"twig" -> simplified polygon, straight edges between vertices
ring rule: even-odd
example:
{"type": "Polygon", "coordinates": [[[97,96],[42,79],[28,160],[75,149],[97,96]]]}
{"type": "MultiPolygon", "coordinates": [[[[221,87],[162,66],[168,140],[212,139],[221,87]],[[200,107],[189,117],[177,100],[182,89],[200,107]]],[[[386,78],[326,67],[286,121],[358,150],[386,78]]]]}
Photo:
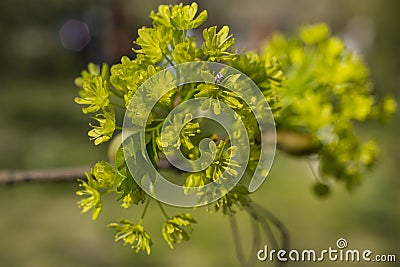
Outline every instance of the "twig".
{"type": "Polygon", "coordinates": [[[54,169],[32,170],[4,170],[0,171],[0,184],[11,184],[25,182],[42,182],[69,181],[73,181],[77,179],[86,179],[85,172],[89,172],[91,166],[78,166],[80,167],[60,168],[54,169]]]}

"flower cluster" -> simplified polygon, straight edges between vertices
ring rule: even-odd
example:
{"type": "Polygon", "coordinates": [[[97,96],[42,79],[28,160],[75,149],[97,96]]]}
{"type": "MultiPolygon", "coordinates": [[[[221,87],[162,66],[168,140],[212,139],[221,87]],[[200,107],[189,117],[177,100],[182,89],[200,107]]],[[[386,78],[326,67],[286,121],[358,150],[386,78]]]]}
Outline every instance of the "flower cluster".
{"type": "Polygon", "coordinates": [[[196,220],[193,219],[192,215],[188,213],[177,215],[167,220],[164,224],[162,230],[162,234],[169,247],[173,249],[173,244],[178,243],[184,240],[189,240],[193,231],[192,226],[193,223],[196,223],[196,220]]]}
{"type": "MultiPolygon", "coordinates": [[[[259,124],[252,110],[258,110],[262,117],[266,108],[271,110],[276,120],[278,149],[296,156],[313,156],[318,160],[319,171],[314,191],[319,195],[329,194],[328,178],[342,182],[350,189],[361,182],[361,175],[375,163],[377,158],[377,148],[373,140],[362,141],[354,134],[354,124],[374,118],[388,119],[395,112],[397,102],[388,96],[380,104],[372,95],[368,70],[361,58],[347,49],[342,41],[331,34],[327,24],[317,24],[300,28],[297,36],[288,38],[278,32],[262,47],[261,52],[251,51],[239,52],[234,46],[235,40],[228,27],[211,26],[202,30],[202,39],[199,45],[193,34],[207,19],[207,11],[198,12],[198,5],[193,3],[189,5],[161,5],[156,12],[151,12],[152,26],[139,28],[133,51],[137,53],[134,59],[123,56],[120,63],[111,66],[90,64],[75,81],[80,91],[74,102],[82,106],[82,113],[90,116],[92,129],[88,133],[89,139],[98,145],[111,141],[117,148],[112,154],[111,164],[103,161],[96,163],[87,175],[87,181],[79,180],[81,189],[76,194],[83,198],[77,203],[84,213],[92,210],[92,219],[97,219],[103,207],[102,196],[114,192],[123,209],[146,204],[138,224],[126,219],[108,225],[116,231],[115,240],[131,246],[136,252],[143,251],[150,255],[152,240],[142,225],[151,198],[146,195],[140,184],[146,177],[143,168],[128,168],[125,157],[133,161],[146,152],[155,169],[163,167],[169,151],[180,150],[188,160],[196,160],[203,156],[199,146],[202,139],[207,138],[211,139],[209,146],[215,156],[209,165],[196,172],[179,171],[171,179],[182,186],[185,194],[194,194],[206,200],[222,191],[224,196],[207,207],[231,216],[242,208],[249,209],[253,218],[260,219],[254,212],[246,179],[253,176],[260,157],[262,139],[259,124]],[[221,62],[247,75],[261,91],[270,107],[255,103],[248,104],[239,96],[247,94],[246,87],[238,83],[239,74],[225,75],[221,73],[201,73],[205,81],[179,85],[169,91],[165,90],[173,80],[172,74],[161,77],[162,81],[155,81],[154,74],[169,67],[176,70],[178,64],[193,61],[201,64],[201,61],[221,62]],[[193,110],[181,111],[166,119],[175,107],[189,99],[208,99],[200,107],[211,111],[216,115],[224,114],[226,106],[233,110],[245,127],[239,128],[234,124],[236,138],[246,136],[250,149],[247,166],[235,158],[244,143],[234,143],[222,129],[202,118],[193,119],[193,110]],[[143,149],[133,141],[122,147],[119,133],[122,129],[122,114],[126,114],[133,125],[146,126],[140,140],[146,145],[143,149]],[[235,181],[238,177],[242,179],[229,190],[222,186],[223,182],[235,181]],[[144,89],[143,98],[134,98],[146,82],[155,85],[144,89]],[[153,105],[149,116],[145,111],[151,101],[153,105]],[[169,123],[161,135],[161,130],[164,124],[169,123]],[[211,182],[214,186],[212,190],[206,189],[211,182]],[[235,92],[225,88],[235,88],[235,92]]],[[[190,239],[195,221],[189,213],[169,217],[164,210],[162,203],[158,203],[166,219],[161,232],[169,247],[190,239]]]]}
{"type": "Polygon", "coordinates": [[[143,226],[139,224],[135,224],[128,220],[124,219],[119,221],[120,224],[116,223],[112,223],[107,226],[116,230],[115,241],[117,242],[123,239],[124,245],[129,244],[137,253],[141,250],[145,250],[147,254],[150,254],[150,248],[153,244],[153,243],[148,233],[144,230],[143,226]]]}

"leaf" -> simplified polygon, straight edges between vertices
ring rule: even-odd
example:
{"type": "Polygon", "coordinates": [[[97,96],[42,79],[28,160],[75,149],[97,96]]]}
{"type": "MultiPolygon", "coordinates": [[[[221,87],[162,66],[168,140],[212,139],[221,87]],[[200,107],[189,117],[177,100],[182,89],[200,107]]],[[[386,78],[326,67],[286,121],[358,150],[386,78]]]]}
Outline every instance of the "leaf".
{"type": "MultiPolygon", "coordinates": [[[[114,168],[115,175],[113,187],[115,191],[121,195],[119,199],[123,199],[122,207],[127,208],[132,204],[137,204],[144,203],[146,198],[145,192],[141,189],[132,176],[131,171],[127,166],[124,153],[124,146],[121,145],[117,151],[115,159],[114,168]]],[[[143,170],[136,169],[133,175],[142,176],[143,170]]],[[[131,155],[137,153],[138,151],[133,150],[129,152],[131,155]]],[[[125,149],[129,149],[126,145],[125,149]]]]}

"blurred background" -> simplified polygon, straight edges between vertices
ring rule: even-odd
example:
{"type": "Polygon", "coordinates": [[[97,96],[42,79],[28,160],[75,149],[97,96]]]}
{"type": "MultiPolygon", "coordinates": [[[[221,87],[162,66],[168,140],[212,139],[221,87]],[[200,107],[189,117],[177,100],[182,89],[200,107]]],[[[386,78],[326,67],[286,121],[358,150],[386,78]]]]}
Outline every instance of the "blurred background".
{"type": "MultiPolygon", "coordinates": [[[[0,169],[35,169],[84,165],[106,158],[106,145],[95,147],[86,135],[89,128],[87,118],[81,114],[80,107],[72,101],[77,92],[72,81],[90,61],[116,63],[122,55],[134,56],[131,47],[138,28],[150,24],[149,13],[161,3],[177,3],[178,1],[110,1],[1,0],[0,8],[0,169]]],[[[177,246],[172,252],[161,238],[162,214],[152,208],[145,222],[155,243],[151,256],[136,254],[129,248],[113,242],[114,231],[106,228],[106,224],[120,217],[136,218],[141,210],[134,208],[125,211],[119,208],[113,195],[105,200],[103,213],[98,221],[92,222],[89,215],[80,215],[75,194],[77,182],[65,183],[31,183],[0,186],[0,267],[97,266],[238,266],[227,218],[220,214],[209,214],[203,209],[195,210],[194,215],[198,222],[191,241],[177,246]]],[[[397,263],[367,264],[371,266],[398,266],[400,259],[400,213],[399,174],[400,147],[398,143],[399,115],[389,125],[372,123],[358,127],[359,134],[366,137],[375,137],[381,149],[380,161],[374,171],[365,175],[364,183],[351,194],[340,186],[334,187],[332,196],[321,201],[311,193],[312,176],[305,161],[278,153],[269,177],[262,187],[253,195],[256,200],[282,220],[290,231],[292,248],[324,249],[330,246],[334,247],[338,238],[346,238],[351,249],[369,249],[376,253],[397,254],[397,263]]],[[[239,48],[255,49],[275,31],[294,34],[298,26],[316,22],[327,22],[335,34],[344,39],[348,47],[363,54],[370,68],[377,98],[388,93],[400,99],[400,15],[400,2],[396,0],[334,0],[267,1],[263,0],[199,1],[200,10],[207,9],[210,17],[205,25],[229,25],[239,48]]],[[[239,215],[241,232],[245,237],[250,233],[248,221],[244,213],[239,215]]],[[[326,263],[296,263],[288,266],[326,266],[326,263]]],[[[339,262],[329,266],[356,266],[361,265],[339,262]]],[[[170,214],[181,214],[182,210],[170,208],[170,214]]],[[[258,265],[273,266],[265,262],[258,265]]],[[[250,244],[244,248],[250,250],[250,244]]]]}

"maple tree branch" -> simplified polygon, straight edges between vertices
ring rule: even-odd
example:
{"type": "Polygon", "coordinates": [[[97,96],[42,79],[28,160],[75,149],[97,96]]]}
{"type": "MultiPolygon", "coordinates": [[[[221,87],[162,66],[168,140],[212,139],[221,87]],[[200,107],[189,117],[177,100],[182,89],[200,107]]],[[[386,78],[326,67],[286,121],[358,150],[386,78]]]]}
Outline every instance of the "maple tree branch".
{"type": "Polygon", "coordinates": [[[25,182],[43,182],[50,181],[48,182],[61,181],[75,181],[79,178],[80,179],[86,179],[85,172],[89,172],[91,167],[92,166],[84,166],[61,168],[49,169],[27,170],[0,170],[0,184],[11,184],[25,182]]]}

